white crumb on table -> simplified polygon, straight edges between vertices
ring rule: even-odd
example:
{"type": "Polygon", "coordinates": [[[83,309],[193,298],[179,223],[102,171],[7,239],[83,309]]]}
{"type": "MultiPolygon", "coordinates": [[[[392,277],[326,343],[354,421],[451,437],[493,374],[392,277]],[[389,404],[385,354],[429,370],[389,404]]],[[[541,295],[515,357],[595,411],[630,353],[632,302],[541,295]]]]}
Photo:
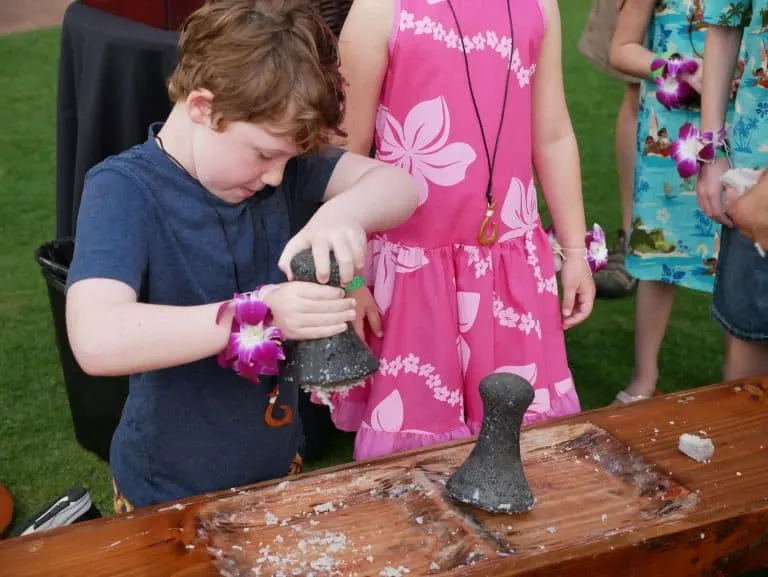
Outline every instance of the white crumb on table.
{"type": "Polygon", "coordinates": [[[328,503],[321,504],[314,507],[314,511],[316,514],[332,512],[337,511],[332,502],[326,502],[328,503]]]}
{"type": "Polygon", "coordinates": [[[711,460],[714,452],[714,445],[710,439],[687,433],[683,433],[680,437],[678,447],[681,452],[694,460],[698,462],[707,463],[711,460]]]}
{"type": "Polygon", "coordinates": [[[266,510],[265,515],[265,522],[267,526],[275,525],[277,524],[279,520],[277,516],[272,513],[266,510]]]}
{"type": "Polygon", "coordinates": [[[380,577],[401,577],[406,574],[410,573],[410,571],[407,567],[400,566],[396,568],[391,566],[387,566],[380,571],[379,574],[380,577]]]}

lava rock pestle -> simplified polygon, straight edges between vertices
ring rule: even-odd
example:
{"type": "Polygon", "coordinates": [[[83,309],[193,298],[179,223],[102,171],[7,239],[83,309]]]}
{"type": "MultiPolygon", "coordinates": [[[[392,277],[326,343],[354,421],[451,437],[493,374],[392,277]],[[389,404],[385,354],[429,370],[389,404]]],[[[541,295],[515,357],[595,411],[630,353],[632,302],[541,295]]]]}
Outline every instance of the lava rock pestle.
{"type": "Polygon", "coordinates": [[[519,513],[531,510],[534,506],[535,500],[525,476],[520,449],[520,432],[523,416],[535,397],[531,383],[516,375],[507,373],[495,373],[484,378],[478,388],[483,402],[484,416],[477,442],[466,461],[449,479],[446,485],[447,492],[450,498],[492,512],[519,513]]]}
{"type": "MultiPolygon", "coordinates": [[[[379,367],[379,363],[349,324],[346,331],[333,337],[300,341],[291,341],[286,343],[286,361],[283,372],[283,379],[286,384],[294,384],[315,393],[341,391],[362,383],[364,378],[376,372],[379,367]]],[[[315,265],[311,250],[306,250],[297,254],[291,261],[291,268],[296,280],[307,282],[317,282],[315,265]]],[[[341,287],[338,263],[331,253],[331,271],[328,286],[341,287]]]]}

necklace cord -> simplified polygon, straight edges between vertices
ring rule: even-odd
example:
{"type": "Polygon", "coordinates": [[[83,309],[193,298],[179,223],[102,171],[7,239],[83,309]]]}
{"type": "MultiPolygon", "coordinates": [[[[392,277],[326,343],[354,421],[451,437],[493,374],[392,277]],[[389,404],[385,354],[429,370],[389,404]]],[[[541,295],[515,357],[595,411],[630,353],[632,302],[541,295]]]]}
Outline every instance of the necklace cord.
{"type": "Polygon", "coordinates": [[[463,47],[463,34],[454,8],[451,0],[446,0],[454,20],[462,47],[461,51],[463,56],[469,91],[475,114],[478,121],[489,172],[488,182],[485,193],[488,206],[492,206],[494,201],[492,193],[493,175],[500,137],[506,112],[513,55],[514,51],[514,33],[510,1],[506,2],[510,33],[510,54],[508,62],[501,114],[492,155],[490,154],[480,113],[471,78],[467,52],[463,47]]]}
{"type": "Polygon", "coordinates": [[[205,202],[213,211],[216,215],[219,225],[224,237],[231,259],[236,291],[239,294],[243,292],[241,286],[238,267],[233,247],[222,216],[206,195],[205,188],[199,180],[195,177],[172,155],[167,151],[161,138],[158,134],[154,137],[160,149],[167,158],[188,178],[200,187],[201,194],[205,202]]]}

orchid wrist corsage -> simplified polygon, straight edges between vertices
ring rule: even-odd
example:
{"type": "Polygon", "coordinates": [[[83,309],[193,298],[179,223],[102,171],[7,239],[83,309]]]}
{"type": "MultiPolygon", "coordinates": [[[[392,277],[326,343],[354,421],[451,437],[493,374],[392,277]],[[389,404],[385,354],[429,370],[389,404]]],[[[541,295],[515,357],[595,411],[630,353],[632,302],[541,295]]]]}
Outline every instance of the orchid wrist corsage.
{"type": "Polygon", "coordinates": [[[683,75],[692,75],[698,70],[699,64],[695,59],[685,58],[676,53],[667,58],[660,57],[653,60],[650,68],[652,77],[656,85],[656,98],[665,108],[670,109],[684,107],[690,104],[698,97],[698,93],[687,81],[683,79],[683,75]]]}
{"type": "Polygon", "coordinates": [[[696,175],[700,164],[708,164],[713,162],[718,158],[726,158],[728,154],[728,145],[726,133],[724,128],[714,132],[709,131],[701,132],[691,123],[686,123],[681,126],[678,139],[672,143],[671,154],[676,164],[678,172],[682,178],[686,179],[696,175]]]}
{"type": "Polygon", "coordinates": [[[271,312],[262,297],[269,287],[263,287],[249,293],[235,294],[233,299],[222,304],[218,311],[216,322],[219,324],[226,311],[233,307],[234,313],[228,343],[218,356],[218,363],[223,368],[230,368],[237,374],[255,383],[260,383],[260,375],[277,375],[279,371],[279,362],[285,360],[283,345],[283,335],[280,329],[271,325],[271,312]]]}
{"type": "Polygon", "coordinates": [[[603,229],[599,224],[595,223],[591,231],[588,231],[585,237],[585,248],[580,248],[562,247],[556,237],[554,227],[552,225],[546,229],[547,235],[554,254],[555,266],[555,270],[559,272],[561,270],[563,261],[575,254],[586,261],[590,269],[593,274],[598,272],[607,266],[608,253],[605,234],[603,229]]]}

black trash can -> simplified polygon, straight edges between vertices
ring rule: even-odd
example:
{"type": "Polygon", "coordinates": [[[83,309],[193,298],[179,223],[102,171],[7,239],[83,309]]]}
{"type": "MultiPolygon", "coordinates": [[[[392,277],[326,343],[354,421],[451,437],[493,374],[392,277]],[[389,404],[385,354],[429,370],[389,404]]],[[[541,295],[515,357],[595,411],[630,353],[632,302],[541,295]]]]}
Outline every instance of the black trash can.
{"type": "Polygon", "coordinates": [[[128,392],[128,377],[96,377],[88,375],[82,370],[73,355],[67,335],[65,313],[65,293],[66,281],[74,250],[74,239],[64,238],[41,245],[34,254],[46,280],[60,362],[62,368],[76,439],[81,446],[104,460],[109,462],[109,449],[114,431],[119,421],[128,392]]]}

